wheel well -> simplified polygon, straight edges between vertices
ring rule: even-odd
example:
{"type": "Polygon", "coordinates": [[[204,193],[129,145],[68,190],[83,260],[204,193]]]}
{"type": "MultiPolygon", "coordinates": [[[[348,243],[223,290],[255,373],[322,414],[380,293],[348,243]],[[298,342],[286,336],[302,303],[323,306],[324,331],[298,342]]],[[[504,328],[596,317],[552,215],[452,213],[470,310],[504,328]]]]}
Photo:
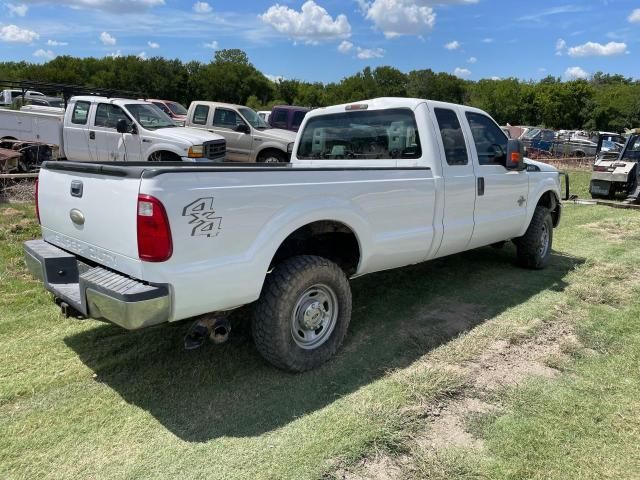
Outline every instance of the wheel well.
{"type": "Polygon", "coordinates": [[[560,219],[560,203],[555,193],[551,191],[546,191],[539,200],[537,205],[542,205],[549,209],[551,212],[554,227],[558,226],[560,219]]]}
{"type": "Polygon", "coordinates": [[[353,275],[357,270],[361,254],[358,241],[352,230],[342,223],[335,221],[319,221],[304,226],[291,233],[282,243],[276,252],[271,262],[269,269],[289,258],[299,255],[314,255],[329,259],[341,267],[347,275],[353,275]]]}
{"type": "Polygon", "coordinates": [[[177,162],[182,161],[182,158],[177,154],[173,152],[165,150],[161,150],[150,153],[148,157],[148,161],[151,161],[151,156],[156,155],[160,155],[161,157],[161,161],[168,161],[177,162]]]}
{"type": "Polygon", "coordinates": [[[277,156],[285,159],[286,162],[287,158],[287,154],[282,150],[277,148],[271,147],[267,147],[257,153],[256,160],[259,161],[266,156],[271,153],[273,154],[277,154],[277,156]]]}

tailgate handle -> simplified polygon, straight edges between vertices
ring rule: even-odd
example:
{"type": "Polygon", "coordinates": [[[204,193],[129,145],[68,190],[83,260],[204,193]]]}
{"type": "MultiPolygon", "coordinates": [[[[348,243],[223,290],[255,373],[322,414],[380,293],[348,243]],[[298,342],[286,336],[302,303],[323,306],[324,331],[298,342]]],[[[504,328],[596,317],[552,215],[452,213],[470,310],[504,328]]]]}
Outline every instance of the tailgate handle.
{"type": "Polygon", "coordinates": [[[80,180],[74,180],[71,182],[71,186],[70,190],[71,196],[81,198],[83,194],[83,184],[80,180]]]}

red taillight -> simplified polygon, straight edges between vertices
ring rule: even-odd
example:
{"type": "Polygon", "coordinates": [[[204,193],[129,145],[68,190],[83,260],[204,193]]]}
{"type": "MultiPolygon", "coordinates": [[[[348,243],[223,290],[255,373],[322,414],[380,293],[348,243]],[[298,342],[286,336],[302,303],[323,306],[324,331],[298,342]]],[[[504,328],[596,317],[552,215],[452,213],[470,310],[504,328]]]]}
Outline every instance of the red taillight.
{"type": "Polygon", "coordinates": [[[162,262],[168,260],[172,255],[173,251],[171,231],[168,218],[164,207],[160,201],[154,197],[147,195],[139,195],[137,206],[137,231],[138,253],[141,260],[149,262],[162,262]]]}
{"type": "Polygon", "coordinates": [[[40,217],[38,201],[39,184],[39,180],[40,179],[36,178],[35,185],[35,212],[37,219],[38,223],[41,224],[40,217]]]}

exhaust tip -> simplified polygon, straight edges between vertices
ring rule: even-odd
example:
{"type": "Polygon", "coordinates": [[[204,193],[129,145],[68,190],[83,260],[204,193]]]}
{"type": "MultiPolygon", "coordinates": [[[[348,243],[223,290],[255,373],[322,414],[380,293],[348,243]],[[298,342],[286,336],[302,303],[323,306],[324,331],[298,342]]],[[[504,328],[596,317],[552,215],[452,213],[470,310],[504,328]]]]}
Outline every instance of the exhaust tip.
{"type": "Polygon", "coordinates": [[[211,330],[210,339],[216,344],[222,344],[226,342],[229,338],[231,330],[231,326],[229,321],[226,317],[216,320],[211,330]]]}

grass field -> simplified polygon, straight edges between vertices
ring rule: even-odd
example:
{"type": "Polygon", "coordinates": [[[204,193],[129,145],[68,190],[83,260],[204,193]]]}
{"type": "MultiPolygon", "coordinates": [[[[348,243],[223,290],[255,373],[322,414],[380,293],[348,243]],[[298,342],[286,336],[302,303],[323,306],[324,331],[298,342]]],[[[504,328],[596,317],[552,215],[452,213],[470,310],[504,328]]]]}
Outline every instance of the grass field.
{"type": "Polygon", "coordinates": [[[133,478],[282,479],[372,477],[389,472],[366,468],[382,457],[402,478],[636,478],[640,469],[640,337],[638,333],[640,268],[640,215],[636,212],[589,206],[566,205],[562,226],[556,233],[553,263],[546,271],[524,271],[515,266],[512,246],[499,250],[488,248],[413,267],[369,276],[353,281],[354,313],[348,338],[338,357],[319,370],[295,376],[274,370],[259,357],[251,342],[245,311],[234,315],[232,338],[226,345],[186,353],[181,346],[187,324],[166,325],[140,332],[126,332],[105,323],[64,319],[39,284],[28,276],[21,259],[21,241],[39,236],[31,206],[0,205],[0,479],[133,478]],[[431,412],[477,394],[479,374],[494,368],[489,352],[527,347],[539,337],[559,346],[543,362],[554,374],[538,376],[484,391],[483,403],[498,405],[491,411],[464,416],[464,431],[474,442],[440,442],[426,449],[420,437],[438,436],[431,412]]]}

